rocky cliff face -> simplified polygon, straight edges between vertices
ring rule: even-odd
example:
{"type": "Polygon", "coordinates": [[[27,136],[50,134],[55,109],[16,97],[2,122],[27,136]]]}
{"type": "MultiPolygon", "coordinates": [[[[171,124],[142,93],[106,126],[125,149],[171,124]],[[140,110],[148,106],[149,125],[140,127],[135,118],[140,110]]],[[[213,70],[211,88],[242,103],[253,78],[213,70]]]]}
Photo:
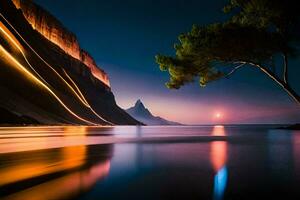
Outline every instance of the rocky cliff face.
{"type": "Polygon", "coordinates": [[[65,124],[96,125],[135,125],[140,123],[133,118],[117,105],[113,94],[109,86],[107,75],[102,71],[98,69],[95,62],[89,54],[80,48],[75,36],[71,33],[59,22],[52,16],[41,8],[35,5],[29,0],[0,0],[0,7],[0,97],[0,124],[33,124],[31,123],[56,125],[65,124]]]}
{"type": "Polygon", "coordinates": [[[36,30],[49,40],[58,46],[68,54],[74,58],[79,60],[87,66],[91,71],[94,77],[101,81],[106,85],[110,87],[109,79],[107,74],[103,70],[99,68],[90,54],[84,50],[81,49],[78,41],[75,35],[65,28],[60,21],[59,21],[47,11],[41,7],[37,5],[30,0],[12,0],[12,1],[16,7],[21,10],[24,16],[34,29],[36,30]]]}

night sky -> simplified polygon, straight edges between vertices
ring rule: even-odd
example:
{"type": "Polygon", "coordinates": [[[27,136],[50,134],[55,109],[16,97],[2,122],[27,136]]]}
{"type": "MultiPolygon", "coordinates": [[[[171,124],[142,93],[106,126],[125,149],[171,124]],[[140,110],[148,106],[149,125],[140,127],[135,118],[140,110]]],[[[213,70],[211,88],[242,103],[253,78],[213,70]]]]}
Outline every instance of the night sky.
{"type": "MultiPolygon", "coordinates": [[[[257,69],[247,68],[242,69],[232,77],[209,84],[204,88],[200,88],[197,82],[185,86],[179,90],[168,90],[164,84],[168,79],[168,74],[159,70],[154,58],[157,53],[174,55],[173,45],[177,40],[178,35],[191,29],[192,24],[206,24],[225,20],[226,16],[221,12],[226,0],[129,0],[125,1],[119,0],[111,0],[107,1],[97,0],[34,0],[39,4],[56,16],[67,28],[76,34],[82,47],[92,54],[98,64],[109,74],[112,88],[119,106],[127,108],[133,105],[137,99],[141,99],[153,114],[172,120],[189,124],[228,123],[291,123],[300,122],[300,108],[274,83],[257,69]],[[218,120],[214,117],[219,111],[224,117],[218,120]]],[[[300,61],[294,60],[291,64],[290,75],[292,86],[300,93],[300,77],[300,61]]]]}

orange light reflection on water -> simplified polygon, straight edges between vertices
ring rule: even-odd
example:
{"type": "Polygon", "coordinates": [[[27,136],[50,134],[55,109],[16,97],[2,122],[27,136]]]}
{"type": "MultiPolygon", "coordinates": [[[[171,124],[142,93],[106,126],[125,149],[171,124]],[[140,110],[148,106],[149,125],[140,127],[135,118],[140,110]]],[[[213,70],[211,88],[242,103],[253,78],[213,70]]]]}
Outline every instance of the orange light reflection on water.
{"type": "MultiPolygon", "coordinates": [[[[227,142],[223,141],[213,141],[215,142],[211,142],[210,158],[214,171],[217,172],[226,164],[227,158],[227,142]]],[[[224,126],[214,126],[213,128],[212,135],[215,136],[226,136],[224,126]]]]}
{"type": "MultiPolygon", "coordinates": [[[[66,147],[56,150],[60,152],[54,154],[50,154],[33,160],[29,158],[20,159],[12,163],[8,163],[0,168],[0,186],[20,181],[39,176],[57,172],[74,168],[79,167],[85,163],[86,153],[86,145],[81,145],[79,146],[74,146],[66,147]]],[[[74,127],[70,128],[65,128],[63,132],[67,135],[75,132],[83,138],[79,138],[81,139],[85,138],[86,131],[85,127],[74,127]]],[[[47,146],[47,138],[39,138],[39,145],[43,146],[47,146]]]]}
{"type": "Polygon", "coordinates": [[[99,127],[77,126],[63,126],[59,127],[47,126],[41,126],[39,127],[0,127],[0,155],[8,153],[24,152],[28,151],[49,149],[66,147],[71,146],[91,145],[100,144],[109,144],[128,141],[135,136],[122,137],[111,133],[115,133],[115,129],[119,130],[118,128],[109,126],[99,127]],[[93,134],[93,130],[97,130],[97,134],[93,134]]]}
{"type": "MultiPolygon", "coordinates": [[[[211,142],[211,144],[210,159],[215,173],[214,178],[213,200],[223,200],[224,195],[226,188],[227,183],[228,173],[226,166],[227,158],[227,142],[225,141],[213,141],[215,142],[211,142]]],[[[224,136],[226,135],[224,126],[214,126],[213,128],[212,135],[215,136],[224,136]]]]}
{"type": "Polygon", "coordinates": [[[33,187],[4,198],[6,200],[16,200],[23,199],[40,200],[44,200],[46,196],[48,199],[54,200],[65,199],[70,199],[75,197],[79,195],[79,193],[86,191],[94,185],[98,181],[102,179],[108,175],[110,168],[110,161],[108,158],[106,161],[100,162],[92,167],[88,169],[75,172],[42,184],[33,187]]]}

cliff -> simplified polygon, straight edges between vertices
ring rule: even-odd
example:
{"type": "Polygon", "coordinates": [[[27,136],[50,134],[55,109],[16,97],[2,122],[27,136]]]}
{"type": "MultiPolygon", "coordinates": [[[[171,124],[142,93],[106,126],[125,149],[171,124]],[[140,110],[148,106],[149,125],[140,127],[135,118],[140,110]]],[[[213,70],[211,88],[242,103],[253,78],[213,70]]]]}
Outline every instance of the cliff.
{"type": "Polygon", "coordinates": [[[30,0],[12,0],[17,9],[21,10],[24,16],[34,29],[40,33],[46,38],[58,46],[68,54],[74,58],[79,60],[87,66],[91,71],[94,77],[95,77],[101,81],[109,87],[110,87],[109,79],[107,75],[103,70],[99,68],[94,60],[89,53],[82,49],[81,48],[77,39],[75,35],[64,27],[62,23],[44,9],[30,0]]]}
{"type": "Polygon", "coordinates": [[[0,0],[0,66],[1,70],[0,77],[0,111],[6,110],[4,114],[0,115],[0,124],[27,124],[29,123],[57,125],[63,124],[96,125],[135,125],[140,123],[133,118],[117,105],[113,94],[109,86],[109,82],[106,74],[98,68],[95,62],[89,54],[85,51],[81,50],[75,35],[69,32],[63,25],[47,12],[30,1],[0,0]]]}

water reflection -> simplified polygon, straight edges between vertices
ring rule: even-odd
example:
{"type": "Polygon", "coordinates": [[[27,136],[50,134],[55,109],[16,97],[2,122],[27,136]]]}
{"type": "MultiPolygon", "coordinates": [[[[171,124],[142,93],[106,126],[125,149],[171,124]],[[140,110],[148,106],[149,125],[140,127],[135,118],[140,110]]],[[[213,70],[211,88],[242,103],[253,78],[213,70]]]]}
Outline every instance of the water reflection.
{"type": "MultiPolygon", "coordinates": [[[[32,157],[32,155],[24,154],[21,158],[20,154],[15,153],[11,154],[3,155],[2,158],[7,158],[1,160],[0,175],[0,186],[16,182],[35,177],[73,168],[78,167],[84,164],[86,156],[86,146],[82,145],[78,146],[65,147],[58,150],[48,151],[44,152],[45,156],[38,155],[37,159],[32,157]]],[[[85,128],[79,127],[75,129],[73,128],[71,129],[65,128],[63,133],[67,135],[71,132],[77,131],[75,132],[82,137],[79,139],[84,139],[85,135],[85,128]]],[[[47,145],[46,141],[38,144],[41,145],[47,145]]],[[[36,152],[36,155],[41,153],[36,152]]]]}
{"type": "Polygon", "coordinates": [[[67,147],[57,150],[52,150],[55,152],[49,152],[41,153],[37,152],[32,155],[24,153],[22,157],[20,155],[16,154],[5,155],[1,156],[0,181],[0,186],[1,186],[32,178],[61,171],[64,170],[68,170],[83,165],[85,161],[86,151],[86,146],[76,146],[74,147],[67,147]]]}
{"type": "MultiPolygon", "coordinates": [[[[117,199],[211,199],[217,200],[226,199],[278,199],[299,199],[300,195],[299,187],[300,183],[300,132],[295,132],[258,127],[251,128],[242,126],[229,127],[216,126],[214,127],[175,128],[159,127],[116,127],[110,128],[82,127],[26,128],[20,140],[0,139],[0,199],[79,199],[83,200],[96,199],[112,200],[117,199]],[[25,144],[28,151],[29,146],[43,147],[47,148],[35,151],[7,153],[9,141],[15,147],[22,147],[16,143],[25,144]],[[115,143],[111,145],[105,145],[104,142],[114,141],[129,141],[127,137],[139,138],[135,142],[115,143]],[[187,134],[192,140],[182,140],[182,136],[176,137],[180,134],[187,134]],[[33,137],[36,133],[45,137],[26,138],[30,133],[33,137]],[[194,141],[197,131],[199,131],[199,139],[194,141]],[[153,141],[151,136],[153,132],[157,133],[153,141]],[[108,135],[115,132],[118,136],[108,135]],[[35,141],[43,141],[43,143],[35,143],[35,141]],[[180,139],[168,140],[175,137],[180,139]],[[146,138],[145,142],[139,142],[146,138]],[[34,130],[31,134],[29,129],[34,130]],[[178,132],[173,134],[174,129],[178,132]]],[[[21,135],[23,130],[17,128],[3,131],[2,137],[11,137],[9,133],[21,135]]],[[[18,152],[21,148],[16,148],[18,152]]]]}
{"type": "MultiPolygon", "coordinates": [[[[90,146],[79,145],[77,146],[70,146],[61,148],[49,149],[34,151],[0,154],[0,199],[49,199],[53,200],[60,199],[70,199],[75,197],[91,188],[96,182],[108,175],[110,168],[110,162],[113,152],[113,145],[90,146]]],[[[72,133],[77,133],[79,141],[86,139],[86,129],[83,127],[72,128],[64,128],[64,134],[68,135],[72,133]]],[[[63,136],[60,140],[64,140],[63,136]]]]}
{"type": "Polygon", "coordinates": [[[108,175],[110,168],[110,159],[102,161],[96,164],[90,168],[84,170],[80,170],[76,172],[64,176],[33,187],[3,198],[3,200],[13,200],[28,199],[40,200],[49,199],[53,200],[68,199],[72,199],[89,190],[96,182],[101,180],[108,175]]]}
{"type": "Polygon", "coordinates": [[[296,180],[300,180],[300,131],[294,131],[293,138],[293,154],[294,170],[296,180]]]}
{"type": "Polygon", "coordinates": [[[96,131],[94,127],[74,126],[49,127],[45,126],[46,127],[0,127],[0,153],[8,153],[17,152],[38,150],[56,148],[64,147],[69,146],[84,146],[88,145],[99,144],[112,143],[112,141],[118,141],[114,136],[110,134],[113,128],[111,127],[99,127],[96,131]]]}
{"type": "MultiPolygon", "coordinates": [[[[223,198],[227,183],[228,172],[227,169],[226,165],[227,157],[227,142],[223,141],[216,141],[211,143],[210,159],[214,170],[215,171],[214,182],[213,199],[216,200],[222,200],[223,198]]],[[[212,135],[215,136],[225,136],[225,131],[224,126],[214,126],[213,128],[212,135]]]]}
{"type": "Polygon", "coordinates": [[[213,199],[216,200],[222,200],[223,198],[227,183],[227,178],[228,174],[226,166],[223,167],[223,168],[218,171],[214,178],[214,194],[213,199]]]}

